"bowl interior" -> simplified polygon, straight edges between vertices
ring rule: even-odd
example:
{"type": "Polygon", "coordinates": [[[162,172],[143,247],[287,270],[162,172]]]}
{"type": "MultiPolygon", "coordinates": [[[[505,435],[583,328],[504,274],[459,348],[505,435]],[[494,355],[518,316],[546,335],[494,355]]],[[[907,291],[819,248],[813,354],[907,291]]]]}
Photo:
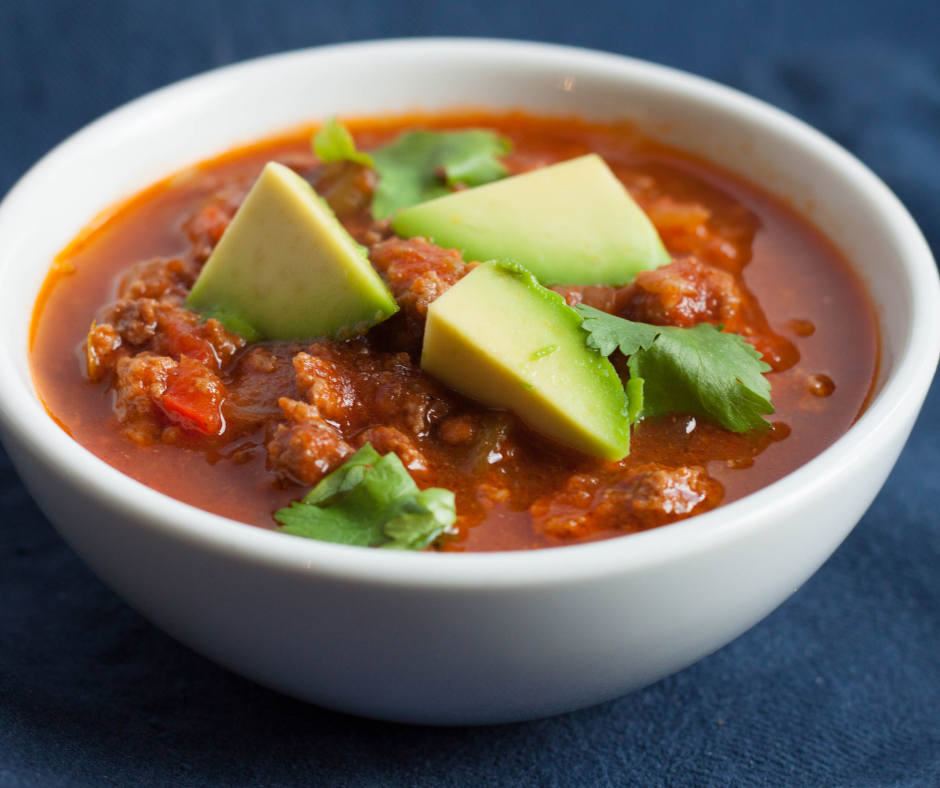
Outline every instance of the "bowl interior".
{"type": "Polygon", "coordinates": [[[242,144],[304,122],[337,114],[356,115],[476,106],[500,110],[516,109],[596,120],[631,119],[651,136],[713,160],[783,198],[808,217],[842,249],[867,283],[879,311],[882,351],[878,388],[881,392],[911,349],[915,314],[937,298],[929,252],[912,220],[883,184],[841,148],[789,116],[721,86],[665,68],[614,56],[550,46],[501,42],[428,40],[374,43],[292,53],[230,67],[168,87],[111,113],[62,144],[30,171],[0,207],[0,359],[7,368],[0,375],[0,386],[33,392],[20,417],[48,419],[35,399],[27,353],[31,311],[53,259],[98,213],[169,174],[242,144]],[[924,271],[911,273],[914,258],[924,271]]]}

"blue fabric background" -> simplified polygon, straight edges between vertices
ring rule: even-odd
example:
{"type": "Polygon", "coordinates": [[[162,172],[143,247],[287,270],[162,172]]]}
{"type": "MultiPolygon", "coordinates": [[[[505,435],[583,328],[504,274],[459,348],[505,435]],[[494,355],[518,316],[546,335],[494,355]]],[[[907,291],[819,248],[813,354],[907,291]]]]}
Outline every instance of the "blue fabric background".
{"type": "MultiPolygon", "coordinates": [[[[303,705],[255,686],[196,656],[149,625],[103,587],[66,547],[38,511],[0,449],[0,785],[9,786],[651,786],[939,786],[940,771],[940,391],[935,385],[914,435],[886,487],[854,533],[812,580],[769,618],[714,656],[645,690],[585,711],[527,724],[471,729],[427,729],[365,721],[303,705]]],[[[709,2],[582,0],[320,0],[281,2],[235,0],[85,0],[81,2],[0,1],[0,195],[46,150],[98,115],[153,88],[214,66],[283,49],[349,40],[406,35],[481,35],[535,39],[600,48],[677,66],[743,89],[802,117],[845,145],[881,175],[909,206],[936,251],[940,245],[940,3],[896,0],[713,0],[709,2]]]]}

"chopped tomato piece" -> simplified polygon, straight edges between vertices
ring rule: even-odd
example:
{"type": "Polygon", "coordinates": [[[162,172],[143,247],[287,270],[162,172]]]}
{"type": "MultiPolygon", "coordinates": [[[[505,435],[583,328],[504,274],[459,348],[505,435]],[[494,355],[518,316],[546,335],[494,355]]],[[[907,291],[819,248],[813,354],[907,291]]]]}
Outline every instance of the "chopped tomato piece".
{"type": "Polygon", "coordinates": [[[163,409],[170,420],[185,428],[209,435],[219,435],[224,431],[225,423],[220,409],[226,393],[224,386],[217,376],[203,364],[193,358],[183,355],[180,359],[179,366],[171,376],[162,400],[163,409]]]}
{"type": "Polygon", "coordinates": [[[202,334],[199,324],[193,324],[177,319],[171,319],[166,321],[162,327],[165,333],[168,354],[172,356],[187,356],[200,362],[208,367],[219,368],[219,358],[212,344],[202,334]]]}

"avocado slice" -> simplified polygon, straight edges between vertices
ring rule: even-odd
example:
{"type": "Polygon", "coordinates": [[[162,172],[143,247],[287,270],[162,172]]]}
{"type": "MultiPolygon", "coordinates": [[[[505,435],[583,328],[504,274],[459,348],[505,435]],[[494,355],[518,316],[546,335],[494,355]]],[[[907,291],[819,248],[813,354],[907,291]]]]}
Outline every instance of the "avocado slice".
{"type": "Polygon", "coordinates": [[[490,261],[478,267],[429,305],[421,362],[422,369],[453,388],[487,405],[512,410],[532,428],[563,444],[609,460],[620,460],[629,453],[628,403],[624,387],[609,360],[586,346],[586,334],[580,329],[582,318],[557,294],[541,286],[530,272],[514,261],[490,261]]]}
{"type": "Polygon", "coordinates": [[[426,236],[440,246],[462,249],[464,259],[472,262],[511,257],[529,269],[545,285],[624,285],[633,280],[637,272],[667,264],[672,261],[652,223],[599,155],[591,154],[475,188],[461,191],[400,210],[391,223],[394,231],[402,237],[426,236]]]}
{"type": "Polygon", "coordinates": [[[305,180],[284,165],[269,161],[207,261],[186,302],[188,308],[219,320],[228,328],[252,340],[263,339],[287,341],[327,337],[342,340],[363,332],[398,311],[395,300],[369,261],[365,250],[352,239],[326,204],[305,180]]]}

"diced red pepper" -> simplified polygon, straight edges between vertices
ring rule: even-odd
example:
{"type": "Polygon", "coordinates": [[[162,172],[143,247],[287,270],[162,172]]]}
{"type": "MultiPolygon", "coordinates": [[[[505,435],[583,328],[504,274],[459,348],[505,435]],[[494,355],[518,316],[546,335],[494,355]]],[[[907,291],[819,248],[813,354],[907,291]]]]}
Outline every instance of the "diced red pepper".
{"type": "Polygon", "coordinates": [[[172,374],[162,400],[162,408],[170,420],[185,428],[206,435],[219,435],[224,431],[225,423],[221,411],[221,406],[226,394],[224,386],[217,376],[204,365],[195,359],[182,355],[178,367],[172,374]]]}

